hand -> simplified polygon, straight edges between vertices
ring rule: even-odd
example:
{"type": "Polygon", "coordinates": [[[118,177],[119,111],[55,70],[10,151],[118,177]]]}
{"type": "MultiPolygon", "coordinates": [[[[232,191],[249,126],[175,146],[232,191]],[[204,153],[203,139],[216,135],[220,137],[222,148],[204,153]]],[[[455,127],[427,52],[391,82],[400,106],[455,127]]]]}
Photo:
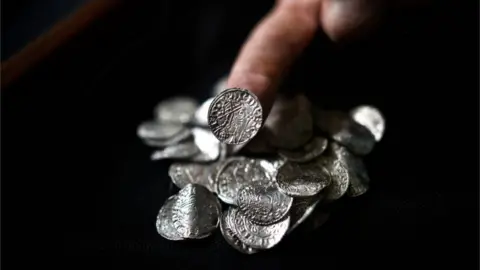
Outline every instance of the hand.
{"type": "Polygon", "coordinates": [[[279,0],[270,13],[260,22],[244,45],[232,69],[227,83],[227,87],[239,87],[248,89],[258,96],[267,115],[270,110],[274,100],[276,90],[283,75],[295,59],[307,46],[319,29],[324,31],[332,41],[337,42],[349,40],[365,35],[379,23],[382,13],[388,8],[422,2],[423,1],[387,0],[279,0]]]}

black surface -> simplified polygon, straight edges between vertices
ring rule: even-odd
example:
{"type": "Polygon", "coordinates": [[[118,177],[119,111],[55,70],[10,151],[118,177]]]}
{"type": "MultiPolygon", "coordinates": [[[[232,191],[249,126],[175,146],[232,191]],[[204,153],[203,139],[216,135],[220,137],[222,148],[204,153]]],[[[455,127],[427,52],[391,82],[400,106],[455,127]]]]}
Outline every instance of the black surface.
{"type": "Polygon", "coordinates": [[[218,231],[213,238],[191,243],[166,241],[156,234],[154,224],[156,213],[169,194],[168,162],[151,163],[148,159],[151,150],[141,144],[135,134],[138,123],[151,117],[153,107],[160,99],[183,93],[205,99],[213,82],[227,71],[237,50],[253,25],[268,9],[270,3],[261,6],[253,1],[228,5],[217,0],[188,7],[174,1],[157,6],[136,2],[100,22],[60,51],[17,84],[2,92],[2,260],[5,265],[39,264],[66,269],[102,266],[136,269],[149,265],[162,269],[189,269],[200,266],[212,269],[286,269],[312,267],[316,269],[372,269],[453,267],[460,269],[474,269],[478,261],[478,100],[477,9],[440,4],[428,10],[393,13],[383,29],[369,41],[341,48],[325,43],[320,35],[294,76],[315,103],[340,108],[366,103],[378,105],[388,121],[384,139],[365,160],[373,182],[371,189],[365,196],[339,203],[327,224],[313,234],[298,234],[273,250],[254,256],[241,255],[226,245],[218,231]]]}

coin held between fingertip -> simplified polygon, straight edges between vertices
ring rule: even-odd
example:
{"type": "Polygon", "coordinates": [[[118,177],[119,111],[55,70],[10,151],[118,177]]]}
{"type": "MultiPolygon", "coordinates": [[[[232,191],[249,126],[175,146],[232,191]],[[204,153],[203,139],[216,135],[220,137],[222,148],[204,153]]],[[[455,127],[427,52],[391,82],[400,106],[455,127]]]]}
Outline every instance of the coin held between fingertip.
{"type": "Polygon", "coordinates": [[[215,137],[221,142],[227,144],[244,144],[251,140],[258,132],[263,125],[263,108],[257,96],[247,89],[239,88],[228,88],[216,96],[210,105],[208,112],[208,124],[215,137]]]}

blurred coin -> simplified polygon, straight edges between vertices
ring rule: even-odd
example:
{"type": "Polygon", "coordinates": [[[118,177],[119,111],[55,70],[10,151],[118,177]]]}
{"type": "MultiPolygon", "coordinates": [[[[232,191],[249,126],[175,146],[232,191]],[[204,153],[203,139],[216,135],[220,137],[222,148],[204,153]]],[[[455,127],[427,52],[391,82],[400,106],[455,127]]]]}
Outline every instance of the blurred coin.
{"type": "Polygon", "coordinates": [[[143,142],[148,146],[161,148],[173,145],[180,142],[184,141],[190,138],[191,138],[192,134],[190,130],[185,128],[175,135],[174,136],[167,139],[144,139],[143,142]]]}
{"type": "Polygon", "coordinates": [[[189,123],[193,119],[196,109],[197,111],[198,104],[195,100],[189,97],[182,97],[173,97],[163,101],[158,104],[155,109],[155,115],[157,120],[164,122],[168,122],[189,123]]]}
{"type": "Polygon", "coordinates": [[[158,215],[156,220],[156,224],[157,232],[163,237],[169,240],[178,241],[183,239],[177,232],[173,226],[172,211],[172,207],[176,197],[175,195],[168,198],[161,208],[158,215]]]}
{"type": "Polygon", "coordinates": [[[290,161],[295,162],[308,162],[314,159],[322,154],[326,150],[329,141],[325,138],[317,136],[315,137],[305,145],[298,149],[293,150],[279,149],[278,154],[284,158],[290,161]]]}
{"type": "Polygon", "coordinates": [[[257,97],[252,93],[246,89],[232,88],[224,91],[217,95],[211,104],[208,115],[208,123],[212,132],[219,141],[228,144],[242,144],[247,142],[255,136],[262,126],[263,122],[263,112],[262,107],[257,97]]]}
{"type": "Polygon", "coordinates": [[[269,225],[259,225],[254,223],[250,220],[240,211],[236,208],[231,208],[233,213],[232,212],[234,226],[238,236],[241,241],[247,245],[253,248],[262,249],[268,249],[273,247],[279,243],[285,235],[288,229],[290,221],[290,217],[288,215],[283,219],[277,223],[269,225]]]}
{"type": "Polygon", "coordinates": [[[198,161],[213,161],[219,158],[220,152],[220,143],[210,131],[206,129],[196,127],[192,128],[192,132],[194,139],[195,143],[202,153],[203,160],[198,158],[194,160],[198,161]]]}
{"type": "Polygon", "coordinates": [[[183,125],[174,123],[162,123],[154,121],[148,121],[140,124],[137,130],[137,134],[141,139],[162,140],[166,140],[171,138],[180,133],[181,131],[187,129],[183,125]]]}
{"type": "MultiPolygon", "coordinates": [[[[331,154],[331,155],[323,157],[319,160],[325,167],[330,173],[331,179],[331,184],[325,188],[325,201],[333,201],[338,199],[342,197],[346,192],[348,188],[350,181],[350,176],[349,169],[345,163],[343,159],[339,159],[335,155],[331,154]]],[[[332,145],[332,143],[329,144],[332,145]]]]}
{"type": "Polygon", "coordinates": [[[358,155],[365,155],[371,152],[376,142],[374,136],[368,129],[354,121],[348,116],[350,115],[337,111],[321,111],[315,110],[315,122],[318,128],[329,135],[331,139],[332,139],[348,148],[349,150],[358,155]]]}
{"type": "Polygon", "coordinates": [[[380,141],[383,136],[385,129],[385,119],[380,111],[376,107],[366,105],[362,105],[355,108],[350,111],[350,115],[355,121],[361,125],[365,126],[374,136],[377,142],[380,141]]]}
{"type": "Polygon", "coordinates": [[[356,156],[351,153],[344,147],[336,143],[332,143],[331,148],[336,158],[343,161],[348,169],[349,175],[349,186],[347,190],[347,195],[351,197],[356,197],[362,195],[368,191],[369,187],[369,179],[367,171],[363,162],[361,158],[356,156]]]}
{"type": "Polygon", "coordinates": [[[211,104],[214,99],[213,97],[212,97],[203,102],[200,106],[196,111],[194,117],[194,123],[201,126],[208,127],[208,111],[211,104]]]}
{"type": "Polygon", "coordinates": [[[294,198],[292,206],[290,212],[290,225],[287,234],[289,233],[299,226],[305,220],[311,215],[317,205],[320,201],[318,197],[308,197],[306,198],[294,198]]]}
{"type": "Polygon", "coordinates": [[[168,173],[173,183],[179,188],[183,188],[189,184],[198,184],[203,186],[209,189],[214,189],[210,184],[208,177],[210,172],[210,166],[208,165],[192,163],[174,163],[170,165],[168,173]]]}
{"type": "Polygon", "coordinates": [[[266,225],[276,223],[287,215],[292,205],[293,199],[290,197],[280,192],[276,186],[271,182],[256,181],[243,186],[239,189],[237,197],[237,204],[242,212],[248,219],[257,224],[266,225]]]}
{"type": "Polygon", "coordinates": [[[332,180],[329,172],[323,165],[319,165],[318,162],[313,162],[301,164],[291,162],[287,162],[280,167],[276,176],[276,180],[279,190],[288,195],[296,197],[308,197],[316,195],[330,184],[332,180]]]}
{"type": "Polygon", "coordinates": [[[221,212],[220,204],[215,196],[203,186],[193,184],[189,184],[180,190],[172,206],[172,215],[173,225],[178,235],[184,238],[203,238],[211,233],[218,225],[221,212]]]}
{"type": "Polygon", "coordinates": [[[313,134],[313,125],[310,106],[310,103],[304,95],[296,95],[295,97],[291,98],[285,96],[279,95],[275,101],[268,117],[265,122],[265,128],[268,129],[268,134],[270,135],[269,142],[272,146],[283,149],[296,149],[302,146],[312,138],[313,134]]]}
{"type": "Polygon", "coordinates": [[[232,219],[233,217],[233,213],[232,208],[227,209],[229,210],[224,211],[220,219],[220,228],[221,232],[227,243],[237,250],[245,254],[253,254],[259,252],[253,248],[248,246],[239,239],[232,225],[233,223],[232,219]]]}
{"type": "Polygon", "coordinates": [[[198,153],[200,151],[196,144],[193,142],[184,142],[186,143],[181,143],[174,145],[168,146],[165,148],[161,150],[156,150],[151,156],[151,160],[175,159],[186,159],[191,157],[198,153]]]}

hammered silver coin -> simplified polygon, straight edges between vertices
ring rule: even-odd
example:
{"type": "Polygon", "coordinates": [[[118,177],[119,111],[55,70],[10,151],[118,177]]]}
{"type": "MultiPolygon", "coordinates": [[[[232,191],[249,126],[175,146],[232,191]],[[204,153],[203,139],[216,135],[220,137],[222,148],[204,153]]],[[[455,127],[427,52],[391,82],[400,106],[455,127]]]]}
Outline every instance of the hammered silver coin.
{"type": "Polygon", "coordinates": [[[168,173],[172,181],[177,187],[181,189],[190,184],[196,184],[201,185],[209,189],[213,189],[210,184],[208,176],[210,172],[210,166],[205,164],[187,163],[174,163],[170,165],[168,173]]]}
{"type": "Polygon", "coordinates": [[[183,239],[177,232],[173,226],[172,211],[172,207],[176,197],[175,195],[168,198],[163,205],[160,210],[157,216],[156,223],[156,228],[158,233],[163,237],[169,240],[176,241],[183,239]]]}
{"type": "Polygon", "coordinates": [[[167,139],[144,139],[143,142],[147,145],[151,147],[163,148],[164,147],[171,146],[176,144],[187,140],[191,138],[192,134],[190,130],[186,128],[182,130],[177,134],[167,139]]]}
{"type": "Polygon", "coordinates": [[[184,142],[186,143],[181,143],[174,145],[168,146],[161,150],[155,150],[151,156],[151,160],[175,159],[187,159],[192,157],[197,154],[200,150],[194,142],[184,142]]]}
{"type": "Polygon", "coordinates": [[[194,239],[206,237],[217,228],[221,211],[220,204],[215,196],[206,188],[200,185],[189,184],[178,192],[176,199],[172,206],[172,215],[173,225],[178,235],[184,238],[194,239]]]}
{"type": "Polygon", "coordinates": [[[348,169],[349,173],[349,186],[346,194],[351,197],[356,197],[362,195],[368,191],[369,187],[369,182],[370,180],[367,171],[363,162],[361,158],[356,156],[351,153],[344,147],[336,143],[332,143],[331,148],[332,154],[338,159],[343,161],[348,169]]]}
{"type": "Polygon", "coordinates": [[[308,162],[316,158],[322,154],[325,150],[327,148],[328,142],[327,138],[317,136],[310,141],[299,149],[291,150],[279,149],[278,154],[282,157],[290,161],[299,163],[308,162]]]}
{"type": "Polygon", "coordinates": [[[280,149],[296,149],[307,143],[313,137],[313,122],[311,112],[311,105],[307,98],[303,95],[297,95],[292,98],[280,95],[279,95],[275,101],[268,117],[265,122],[265,127],[269,136],[269,144],[280,149]]]}
{"type": "Polygon", "coordinates": [[[239,189],[237,197],[237,204],[242,212],[248,219],[257,224],[266,225],[276,223],[287,215],[292,205],[293,199],[281,192],[279,190],[273,183],[269,182],[256,181],[248,185],[245,185],[239,189]]]}
{"type": "Polygon", "coordinates": [[[138,137],[142,139],[157,140],[166,140],[171,138],[178,134],[183,130],[186,129],[183,125],[174,123],[162,123],[154,121],[147,121],[142,123],[138,126],[137,133],[138,137]]]}
{"type": "Polygon", "coordinates": [[[287,234],[291,232],[295,229],[307,219],[313,212],[320,201],[320,199],[316,197],[302,198],[295,198],[292,205],[290,212],[290,225],[287,234]]]}
{"type": "Polygon", "coordinates": [[[211,104],[214,99],[213,97],[212,97],[203,102],[200,106],[196,111],[194,117],[194,124],[201,126],[208,127],[208,111],[211,104]]]}
{"type": "Polygon", "coordinates": [[[238,236],[241,241],[247,245],[253,248],[260,249],[268,249],[273,247],[279,243],[283,238],[286,234],[289,227],[290,219],[288,215],[278,222],[270,225],[259,225],[254,223],[249,219],[240,211],[236,208],[232,208],[233,214],[232,212],[234,226],[238,236]]]}
{"type": "Polygon", "coordinates": [[[338,199],[342,197],[346,192],[349,186],[350,180],[350,176],[349,169],[343,160],[333,157],[329,156],[321,159],[323,166],[330,172],[331,180],[331,184],[325,188],[325,201],[333,201],[338,199]]]}
{"type": "Polygon", "coordinates": [[[179,96],[170,98],[161,102],[156,106],[155,110],[156,119],[163,122],[169,122],[188,123],[192,120],[197,109],[198,105],[197,101],[192,98],[188,97],[183,97],[179,96]]]}
{"type": "Polygon", "coordinates": [[[385,119],[381,112],[375,107],[366,105],[361,105],[363,106],[358,106],[350,111],[350,115],[353,119],[355,121],[361,125],[365,126],[374,136],[377,142],[381,140],[383,136],[385,129],[385,119]]]}
{"type": "Polygon", "coordinates": [[[300,164],[287,161],[280,167],[276,176],[276,182],[280,191],[290,196],[297,197],[307,197],[315,195],[331,184],[331,177],[329,171],[323,166],[314,161],[314,162],[300,164]]]}
{"type": "Polygon", "coordinates": [[[332,140],[333,140],[348,148],[353,153],[359,155],[366,155],[372,151],[376,142],[374,135],[365,127],[354,121],[348,114],[338,111],[326,111],[314,110],[316,117],[315,116],[316,121],[315,122],[319,129],[328,134],[332,140]]]}
{"type": "Polygon", "coordinates": [[[228,144],[242,144],[247,142],[254,137],[263,125],[263,109],[257,97],[252,93],[246,89],[234,88],[230,88],[217,95],[210,106],[208,114],[208,124],[212,132],[220,142],[228,144]]]}
{"type": "Polygon", "coordinates": [[[223,236],[227,243],[235,249],[245,254],[253,254],[258,252],[258,250],[248,246],[239,239],[236,232],[235,232],[232,219],[233,217],[232,212],[233,214],[232,208],[227,209],[229,210],[224,211],[220,219],[220,229],[223,236]]]}

